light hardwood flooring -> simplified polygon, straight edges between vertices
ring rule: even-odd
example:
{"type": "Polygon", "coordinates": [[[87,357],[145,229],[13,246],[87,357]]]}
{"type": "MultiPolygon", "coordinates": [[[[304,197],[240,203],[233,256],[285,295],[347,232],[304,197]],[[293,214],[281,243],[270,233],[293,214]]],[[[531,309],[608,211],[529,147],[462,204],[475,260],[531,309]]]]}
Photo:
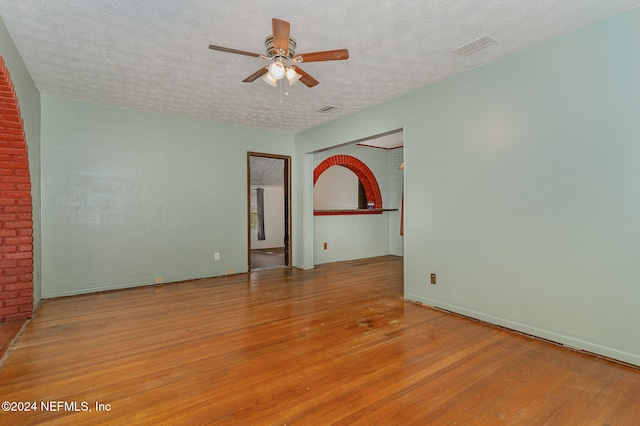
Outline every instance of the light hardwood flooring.
{"type": "Polygon", "coordinates": [[[8,349],[27,321],[28,320],[17,320],[8,322],[0,323],[0,364],[1,364],[5,354],[8,349]]]}
{"type": "Polygon", "coordinates": [[[359,424],[398,425],[493,424],[554,425],[635,425],[640,417],[640,370],[403,300],[402,258],[388,257],[321,265],[310,271],[279,269],[179,283],[63,298],[45,301],[13,347],[0,370],[0,394],[3,401],[36,402],[37,412],[0,412],[0,424],[129,424],[350,425],[359,424]]]}

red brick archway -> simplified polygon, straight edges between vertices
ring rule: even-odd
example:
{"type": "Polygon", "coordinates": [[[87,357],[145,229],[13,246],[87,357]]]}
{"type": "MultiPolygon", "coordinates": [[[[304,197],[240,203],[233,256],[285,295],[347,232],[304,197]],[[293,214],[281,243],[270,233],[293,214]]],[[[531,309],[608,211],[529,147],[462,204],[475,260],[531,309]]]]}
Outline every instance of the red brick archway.
{"type": "Polygon", "coordinates": [[[378,183],[374,175],[368,167],[361,161],[353,156],[345,155],[336,155],[326,159],[317,166],[314,170],[314,185],[321,174],[331,166],[337,165],[345,167],[355,173],[362,184],[364,188],[366,195],[368,201],[373,201],[374,205],[374,209],[382,209],[382,198],[378,183]]]}
{"type": "Polygon", "coordinates": [[[2,57],[0,55],[0,322],[30,318],[33,308],[33,232],[31,186],[27,148],[23,123],[14,86],[2,57]]]}

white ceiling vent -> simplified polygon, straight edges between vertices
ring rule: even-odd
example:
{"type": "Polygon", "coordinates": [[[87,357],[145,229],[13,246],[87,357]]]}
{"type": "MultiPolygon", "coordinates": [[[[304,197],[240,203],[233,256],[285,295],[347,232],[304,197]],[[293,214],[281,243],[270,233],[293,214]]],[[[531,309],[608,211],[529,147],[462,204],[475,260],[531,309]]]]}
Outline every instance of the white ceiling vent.
{"type": "Polygon", "coordinates": [[[467,56],[480,50],[484,48],[497,43],[497,41],[487,36],[482,37],[462,46],[458,47],[459,48],[453,50],[453,52],[461,56],[467,56]]]}
{"type": "Polygon", "coordinates": [[[338,109],[338,107],[330,105],[326,105],[315,110],[315,112],[326,113],[328,113],[334,111],[338,109]]]}

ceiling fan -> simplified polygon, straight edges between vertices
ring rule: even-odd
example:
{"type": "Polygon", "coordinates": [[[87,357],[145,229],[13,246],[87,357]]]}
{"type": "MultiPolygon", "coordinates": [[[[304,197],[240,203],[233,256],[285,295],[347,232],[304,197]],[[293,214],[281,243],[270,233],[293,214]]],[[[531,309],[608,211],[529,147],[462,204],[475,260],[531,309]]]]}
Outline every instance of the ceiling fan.
{"type": "Polygon", "coordinates": [[[347,49],[314,52],[301,54],[295,54],[296,42],[290,35],[290,23],[273,17],[272,22],[272,35],[265,38],[266,55],[213,45],[209,45],[209,49],[260,58],[272,62],[267,66],[263,67],[243,80],[243,82],[252,82],[262,76],[264,81],[273,86],[277,86],[278,81],[286,77],[290,86],[299,80],[308,87],[312,87],[318,84],[318,81],[295,64],[306,62],[314,62],[340,60],[345,60],[350,57],[347,49]]]}

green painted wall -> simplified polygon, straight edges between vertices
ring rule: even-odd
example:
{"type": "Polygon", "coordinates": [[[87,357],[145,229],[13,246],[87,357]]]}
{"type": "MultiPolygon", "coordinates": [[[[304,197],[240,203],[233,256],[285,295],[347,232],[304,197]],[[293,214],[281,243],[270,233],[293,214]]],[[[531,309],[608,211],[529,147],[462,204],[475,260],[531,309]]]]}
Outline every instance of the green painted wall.
{"type": "Polygon", "coordinates": [[[387,206],[391,209],[397,209],[397,211],[389,211],[389,250],[390,254],[398,256],[403,256],[404,252],[404,238],[400,233],[402,209],[402,199],[404,186],[403,182],[404,176],[404,171],[400,167],[404,160],[404,152],[402,148],[397,148],[389,152],[389,198],[387,206]]]}
{"type": "Polygon", "coordinates": [[[0,52],[10,73],[16,92],[24,124],[26,140],[28,148],[29,163],[32,186],[33,222],[33,252],[34,270],[33,274],[34,294],[34,307],[38,305],[41,298],[41,232],[40,187],[40,159],[41,117],[40,94],[34,83],[0,16],[0,52]]]}
{"type": "Polygon", "coordinates": [[[149,284],[159,276],[166,282],[226,274],[230,268],[238,272],[247,271],[248,247],[247,190],[247,151],[292,155],[293,135],[182,118],[63,99],[42,95],[42,122],[43,298],[149,284]],[[220,252],[220,261],[214,261],[214,252],[220,252]]]}
{"type": "MultiPolygon", "coordinates": [[[[297,199],[309,200],[311,166],[308,152],[403,127],[405,143],[405,293],[406,297],[639,365],[640,283],[636,272],[640,250],[640,168],[637,163],[640,156],[640,54],[640,7],[370,109],[296,135],[296,166],[304,172],[297,175],[297,199]],[[438,273],[438,286],[428,284],[430,273],[438,273]]],[[[309,268],[313,252],[313,229],[307,206],[295,209],[301,262],[309,268]]]]}

